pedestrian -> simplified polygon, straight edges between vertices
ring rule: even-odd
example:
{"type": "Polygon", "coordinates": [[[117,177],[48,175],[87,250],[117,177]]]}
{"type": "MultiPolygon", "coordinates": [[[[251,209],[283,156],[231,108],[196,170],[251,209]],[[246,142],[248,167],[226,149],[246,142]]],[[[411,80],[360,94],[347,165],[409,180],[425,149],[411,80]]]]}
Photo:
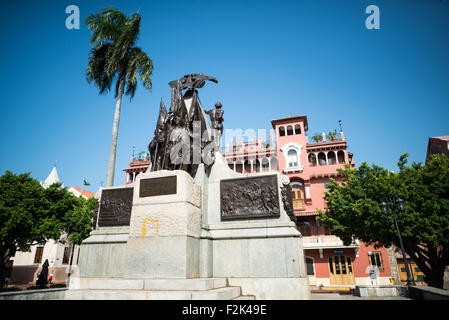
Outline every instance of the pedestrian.
{"type": "Polygon", "coordinates": [[[375,268],[371,268],[369,272],[370,277],[371,285],[377,285],[377,273],[375,268]]]}
{"type": "Polygon", "coordinates": [[[49,284],[52,284],[53,276],[52,272],[49,276],[48,280],[49,284]]]}

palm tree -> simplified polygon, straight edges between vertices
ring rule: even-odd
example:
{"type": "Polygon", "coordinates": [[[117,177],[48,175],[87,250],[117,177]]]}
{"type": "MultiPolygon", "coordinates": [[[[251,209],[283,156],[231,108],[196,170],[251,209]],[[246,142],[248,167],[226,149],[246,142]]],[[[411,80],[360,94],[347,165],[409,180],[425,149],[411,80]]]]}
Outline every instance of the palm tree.
{"type": "Polygon", "coordinates": [[[141,17],[138,13],[134,13],[129,17],[113,7],[104,7],[99,13],[89,15],[85,22],[92,34],[90,42],[94,47],[90,50],[88,66],[86,72],[86,79],[88,83],[94,82],[99,89],[100,94],[110,91],[112,83],[115,81],[115,94],[116,102],[108,167],[106,182],[106,186],[112,186],[114,181],[114,177],[118,131],[119,126],[121,102],[123,93],[130,96],[130,101],[134,96],[137,84],[137,75],[139,74],[144,86],[148,89],[152,88],[151,78],[153,66],[152,60],[147,55],[141,48],[134,46],[139,34],[141,17]]]}

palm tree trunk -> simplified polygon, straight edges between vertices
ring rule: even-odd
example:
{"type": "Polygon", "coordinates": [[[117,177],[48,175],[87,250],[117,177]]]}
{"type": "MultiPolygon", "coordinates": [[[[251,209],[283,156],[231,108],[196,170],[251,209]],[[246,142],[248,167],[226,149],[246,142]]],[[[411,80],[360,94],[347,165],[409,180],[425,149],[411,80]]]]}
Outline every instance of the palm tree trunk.
{"type": "Polygon", "coordinates": [[[116,159],[116,153],[118,133],[120,117],[121,102],[125,83],[125,79],[120,81],[115,110],[113,126],[112,133],[112,137],[109,157],[108,168],[106,180],[106,187],[110,187],[113,186],[114,182],[115,165],[116,159]]]}

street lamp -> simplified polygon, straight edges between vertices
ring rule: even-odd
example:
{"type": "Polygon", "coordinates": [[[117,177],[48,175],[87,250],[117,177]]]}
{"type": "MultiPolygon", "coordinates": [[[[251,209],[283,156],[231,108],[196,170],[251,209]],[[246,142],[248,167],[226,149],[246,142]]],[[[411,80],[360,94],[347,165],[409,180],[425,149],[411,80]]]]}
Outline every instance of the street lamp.
{"type": "Polygon", "coordinates": [[[383,214],[388,215],[388,208],[390,208],[392,212],[396,228],[398,233],[399,241],[404,261],[407,277],[407,286],[411,285],[415,285],[415,281],[411,276],[408,262],[406,256],[405,250],[404,248],[400,231],[396,218],[395,209],[399,209],[400,213],[404,211],[404,200],[399,197],[398,195],[391,197],[384,197],[381,201],[380,206],[379,204],[381,210],[383,214]]]}

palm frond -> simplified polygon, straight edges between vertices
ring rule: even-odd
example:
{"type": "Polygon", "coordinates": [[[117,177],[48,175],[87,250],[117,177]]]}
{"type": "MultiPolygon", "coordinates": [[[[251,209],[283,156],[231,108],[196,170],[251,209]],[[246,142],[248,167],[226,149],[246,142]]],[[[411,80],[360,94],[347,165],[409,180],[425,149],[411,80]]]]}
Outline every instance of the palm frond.
{"type": "Polygon", "coordinates": [[[86,71],[86,79],[88,83],[95,82],[96,86],[98,86],[100,90],[100,94],[110,90],[111,85],[112,81],[112,77],[105,73],[105,67],[107,63],[106,59],[107,53],[110,47],[110,44],[100,44],[90,50],[89,58],[88,67],[86,71]]]}
{"type": "Polygon", "coordinates": [[[116,80],[115,89],[115,97],[124,92],[119,92],[120,84],[123,80],[127,84],[125,94],[133,98],[137,87],[137,77],[139,74],[145,88],[152,90],[151,76],[153,69],[153,65],[152,61],[144,51],[135,46],[140,30],[141,16],[137,13],[133,13],[131,17],[128,17],[113,7],[105,7],[99,13],[89,15],[85,22],[92,34],[90,42],[95,45],[90,51],[88,67],[86,71],[86,79],[88,83],[94,81],[100,90],[100,94],[110,90],[112,83],[116,80]]]}
{"type": "Polygon", "coordinates": [[[96,45],[100,43],[104,43],[106,41],[113,41],[119,38],[122,32],[123,26],[127,24],[128,19],[123,13],[113,7],[105,7],[97,14],[91,14],[86,18],[85,22],[92,34],[91,38],[90,43],[96,45]]]}

